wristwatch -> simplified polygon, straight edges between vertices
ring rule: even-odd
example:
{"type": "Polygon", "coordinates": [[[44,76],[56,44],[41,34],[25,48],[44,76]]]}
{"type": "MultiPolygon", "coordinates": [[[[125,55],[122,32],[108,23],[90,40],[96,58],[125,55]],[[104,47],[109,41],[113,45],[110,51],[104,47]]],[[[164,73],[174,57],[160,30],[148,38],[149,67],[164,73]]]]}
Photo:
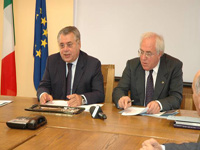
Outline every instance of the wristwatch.
{"type": "Polygon", "coordinates": [[[82,101],[82,105],[86,104],[86,101],[83,95],[81,95],[82,101]]]}

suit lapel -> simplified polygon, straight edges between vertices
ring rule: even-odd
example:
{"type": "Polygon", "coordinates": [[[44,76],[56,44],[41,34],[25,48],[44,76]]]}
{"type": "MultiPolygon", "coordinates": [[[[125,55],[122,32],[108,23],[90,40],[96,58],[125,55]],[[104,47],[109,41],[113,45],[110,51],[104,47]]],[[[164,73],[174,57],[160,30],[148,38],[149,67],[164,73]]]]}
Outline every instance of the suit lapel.
{"type": "Polygon", "coordinates": [[[84,59],[85,60],[82,52],[80,50],[80,53],[76,68],[74,80],[73,88],[72,93],[76,93],[75,92],[78,86],[82,76],[82,75],[84,71],[85,63],[84,59]]]}
{"type": "Polygon", "coordinates": [[[57,69],[57,73],[56,73],[58,76],[57,80],[58,79],[60,80],[58,80],[61,90],[62,90],[62,94],[63,92],[65,96],[66,92],[66,62],[62,60],[61,55],[60,57],[60,53],[59,55],[60,59],[59,57],[58,61],[59,59],[58,64],[56,71],[57,69]]]}
{"type": "Polygon", "coordinates": [[[145,85],[144,87],[145,83],[145,72],[142,67],[141,65],[136,72],[137,79],[136,82],[137,88],[136,86],[137,90],[140,100],[141,105],[144,105],[145,91],[145,85]]]}
{"type": "Polygon", "coordinates": [[[165,62],[165,54],[161,57],[160,62],[160,64],[157,76],[156,83],[154,91],[154,94],[153,99],[159,99],[159,96],[163,89],[165,85],[167,78],[166,79],[167,75],[167,68],[165,62]]]}

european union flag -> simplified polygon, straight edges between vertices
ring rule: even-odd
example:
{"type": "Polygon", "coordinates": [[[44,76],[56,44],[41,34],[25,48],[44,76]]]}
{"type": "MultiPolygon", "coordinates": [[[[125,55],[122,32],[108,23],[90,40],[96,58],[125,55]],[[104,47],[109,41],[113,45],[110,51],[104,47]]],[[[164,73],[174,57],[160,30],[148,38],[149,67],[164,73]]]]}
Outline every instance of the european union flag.
{"type": "Polygon", "coordinates": [[[38,88],[39,84],[41,80],[42,79],[46,64],[46,60],[48,56],[48,35],[47,26],[46,7],[46,0],[36,0],[36,4],[35,19],[35,27],[34,46],[33,54],[34,58],[34,84],[36,91],[38,88]]]}

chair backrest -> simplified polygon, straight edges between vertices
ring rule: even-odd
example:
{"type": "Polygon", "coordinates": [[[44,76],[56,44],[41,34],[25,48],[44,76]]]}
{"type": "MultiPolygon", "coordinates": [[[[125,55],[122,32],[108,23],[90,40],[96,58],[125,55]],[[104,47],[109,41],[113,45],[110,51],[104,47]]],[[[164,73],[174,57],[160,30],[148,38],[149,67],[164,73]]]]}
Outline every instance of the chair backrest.
{"type": "Polygon", "coordinates": [[[105,99],[105,103],[112,103],[112,95],[114,83],[115,67],[115,65],[109,64],[106,65],[104,64],[100,66],[102,67],[101,68],[103,76],[104,83],[105,99]]]}
{"type": "Polygon", "coordinates": [[[193,94],[192,88],[190,87],[183,87],[183,97],[181,105],[181,109],[190,110],[196,110],[193,100],[192,94],[193,94]]]}

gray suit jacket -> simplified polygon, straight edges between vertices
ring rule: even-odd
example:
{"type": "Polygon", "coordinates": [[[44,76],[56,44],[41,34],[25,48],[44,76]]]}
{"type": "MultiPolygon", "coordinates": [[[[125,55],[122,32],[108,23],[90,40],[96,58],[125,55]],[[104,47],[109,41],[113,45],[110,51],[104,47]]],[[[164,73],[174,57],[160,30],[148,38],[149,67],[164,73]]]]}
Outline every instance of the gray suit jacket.
{"type": "MultiPolygon", "coordinates": [[[[72,93],[80,94],[84,94],[84,95],[87,99],[88,104],[96,103],[100,103],[104,102],[105,95],[104,94],[104,89],[103,76],[101,70],[101,64],[99,60],[93,57],[89,56],[85,53],[81,51],[80,50],[79,58],[77,64],[75,73],[73,86],[72,93]]],[[[54,100],[55,99],[66,99],[66,62],[62,60],[62,59],[59,52],[48,57],[44,74],[37,91],[37,96],[39,100],[39,97],[42,92],[46,92],[52,95],[54,100]]]]}
{"type": "MultiPolygon", "coordinates": [[[[163,111],[173,109],[177,109],[180,107],[182,99],[183,82],[182,77],[182,62],[177,59],[170,56],[166,54],[162,54],[164,55],[160,58],[160,65],[159,67],[156,81],[155,86],[153,98],[154,100],[158,100],[162,105],[163,109],[163,111]]],[[[127,63],[126,67],[120,80],[117,87],[113,90],[113,101],[118,107],[118,100],[123,96],[127,96],[130,90],[131,98],[134,100],[133,105],[137,105],[144,106],[145,92],[145,70],[143,69],[139,58],[133,58],[135,59],[128,60],[127,63]]]]}
{"type": "Polygon", "coordinates": [[[165,149],[168,150],[200,150],[200,143],[186,143],[180,144],[168,143],[170,144],[165,144],[165,149]]]}

